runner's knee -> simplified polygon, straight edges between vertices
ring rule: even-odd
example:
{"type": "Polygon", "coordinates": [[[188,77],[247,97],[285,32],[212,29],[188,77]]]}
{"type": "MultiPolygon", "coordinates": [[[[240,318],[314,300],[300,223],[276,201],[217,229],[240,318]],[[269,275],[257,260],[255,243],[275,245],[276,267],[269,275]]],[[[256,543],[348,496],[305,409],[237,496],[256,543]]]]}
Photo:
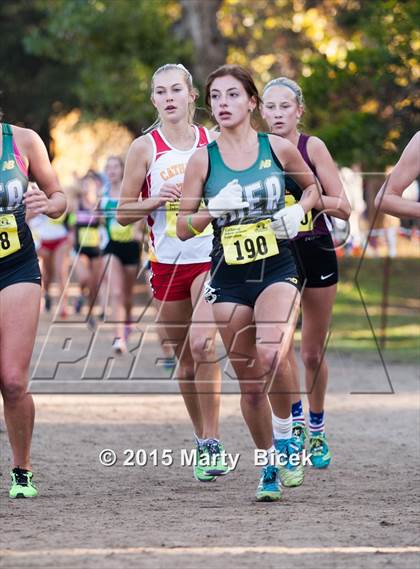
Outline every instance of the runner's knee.
{"type": "Polygon", "coordinates": [[[288,363],[287,354],[285,354],[282,358],[279,353],[276,349],[265,346],[258,345],[257,347],[259,360],[263,369],[265,373],[269,374],[270,373],[278,375],[283,375],[286,371],[288,363]]]}
{"type": "Polygon", "coordinates": [[[1,391],[5,402],[11,403],[15,403],[24,397],[27,391],[27,386],[24,380],[24,374],[21,369],[12,367],[5,372],[2,377],[1,391]]]}
{"type": "Polygon", "coordinates": [[[264,391],[263,385],[259,385],[252,388],[248,386],[248,392],[241,394],[242,403],[246,405],[249,408],[256,410],[262,406],[266,404],[267,395],[264,391]]]}
{"type": "Polygon", "coordinates": [[[207,362],[211,362],[215,360],[215,343],[213,338],[209,338],[204,335],[200,334],[199,335],[191,336],[190,339],[190,346],[193,358],[196,363],[207,362]]]}
{"type": "Polygon", "coordinates": [[[322,350],[302,350],[301,355],[304,366],[308,369],[314,370],[314,371],[318,369],[322,362],[323,354],[322,350]]]}

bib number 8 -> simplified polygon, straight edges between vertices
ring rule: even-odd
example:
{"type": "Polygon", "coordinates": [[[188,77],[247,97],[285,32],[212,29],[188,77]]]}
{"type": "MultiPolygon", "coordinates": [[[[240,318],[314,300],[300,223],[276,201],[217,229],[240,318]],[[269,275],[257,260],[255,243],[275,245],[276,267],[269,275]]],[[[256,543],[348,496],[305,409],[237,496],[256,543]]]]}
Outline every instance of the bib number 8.
{"type": "Polygon", "coordinates": [[[0,233],[0,245],[3,250],[5,250],[9,249],[11,245],[8,234],[8,233],[4,231],[0,233]]]}
{"type": "Polygon", "coordinates": [[[18,251],[21,247],[21,246],[18,234],[16,219],[13,214],[0,215],[0,258],[6,257],[18,251]]]}

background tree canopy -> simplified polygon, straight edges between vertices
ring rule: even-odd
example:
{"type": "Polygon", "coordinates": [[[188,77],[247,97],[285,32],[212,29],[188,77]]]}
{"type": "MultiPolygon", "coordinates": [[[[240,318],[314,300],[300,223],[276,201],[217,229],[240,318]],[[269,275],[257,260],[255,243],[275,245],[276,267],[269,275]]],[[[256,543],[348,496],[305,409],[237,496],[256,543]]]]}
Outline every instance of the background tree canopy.
{"type": "Polygon", "coordinates": [[[47,139],[50,118],[79,107],[85,120],[106,118],[121,122],[136,135],[155,118],[150,102],[150,81],[154,68],[166,62],[179,61],[190,67],[201,87],[208,72],[225,61],[243,64],[251,69],[259,86],[279,75],[290,76],[302,84],[306,100],[305,129],[325,140],[337,161],[346,165],[358,161],[364,169],[379,170],[393,163],[416,129],[416,86],[420,73],[417,55],[420,45],[420,36],[416,24],[420,19],[420,8],[417,0],[364,2],[359,0],[205,0],[55,0],[3,0],[0,6],[0,34],[2,38],[0,61],[2,75],[0,104],[7,120],[35,128],[47,139]]]}

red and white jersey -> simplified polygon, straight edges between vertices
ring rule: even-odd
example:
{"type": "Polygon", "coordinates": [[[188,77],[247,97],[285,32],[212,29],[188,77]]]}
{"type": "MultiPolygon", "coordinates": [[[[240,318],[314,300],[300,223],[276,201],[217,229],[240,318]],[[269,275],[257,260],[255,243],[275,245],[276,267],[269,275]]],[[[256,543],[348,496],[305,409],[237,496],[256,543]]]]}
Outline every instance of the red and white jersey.
{"type": "MultiPolygon", "coordinates": [[[[184,264],[209,262],[213,235],[211,225],[201,234],[186,241],[181,241],[176,235],[176,220],[180,202],[168,202],[163,206],[156,209],[147,218],[149,229],[151,245],[151,260],[169,264],[184,264]]],[[[209,132],[203,127],[194,126],[196,137],[193,147],[187,150],[180,150],[171,146],[158,128],[147,134],[153,146],[153,158],[144,183],[141,194],[143,199],[158,196],[162,185],[166,182],[177,184],[181,191],[187,162],[197,148],[207,145],[210,141],[209,132]]]]}

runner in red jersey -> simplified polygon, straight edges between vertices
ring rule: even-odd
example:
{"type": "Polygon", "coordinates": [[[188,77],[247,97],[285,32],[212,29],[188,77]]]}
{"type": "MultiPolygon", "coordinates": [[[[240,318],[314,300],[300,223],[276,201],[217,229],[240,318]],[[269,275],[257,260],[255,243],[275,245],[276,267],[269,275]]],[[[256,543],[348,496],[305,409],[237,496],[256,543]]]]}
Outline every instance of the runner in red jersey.
{"type": "Polygon", "coordinates": [[[193,125],[194,102],[197,95],[190,73],[181,64],[167,64],[157,70],[153,75],[151,100],[159,115],[158,125],[147,134],[132,142],[127,158],[118,217],[119,223],[128,224],[147,217],[151,244],[151,284],[158,314],[157,321],[164,327],[168,342],[174,345],[178,362],[177,375],[186,406],[194,427],[198,454],[204,460],[194,468],[194,476],[201,481],[210,481],[229,472],[224,460],[223,446],[219,439],[219,415],[221,374],[215,352],[215,338],[216,330],[211,310],[202,297],[204,284],[208,277],[212,236],[211,229],[199,234],[189,242],[182,242],[176,235],[176,223],[185,169],[189,159],[196,149],[211,141],[207,129],[193,125]],[[212,464],[206,468],[206,461],[212,464]]]}

